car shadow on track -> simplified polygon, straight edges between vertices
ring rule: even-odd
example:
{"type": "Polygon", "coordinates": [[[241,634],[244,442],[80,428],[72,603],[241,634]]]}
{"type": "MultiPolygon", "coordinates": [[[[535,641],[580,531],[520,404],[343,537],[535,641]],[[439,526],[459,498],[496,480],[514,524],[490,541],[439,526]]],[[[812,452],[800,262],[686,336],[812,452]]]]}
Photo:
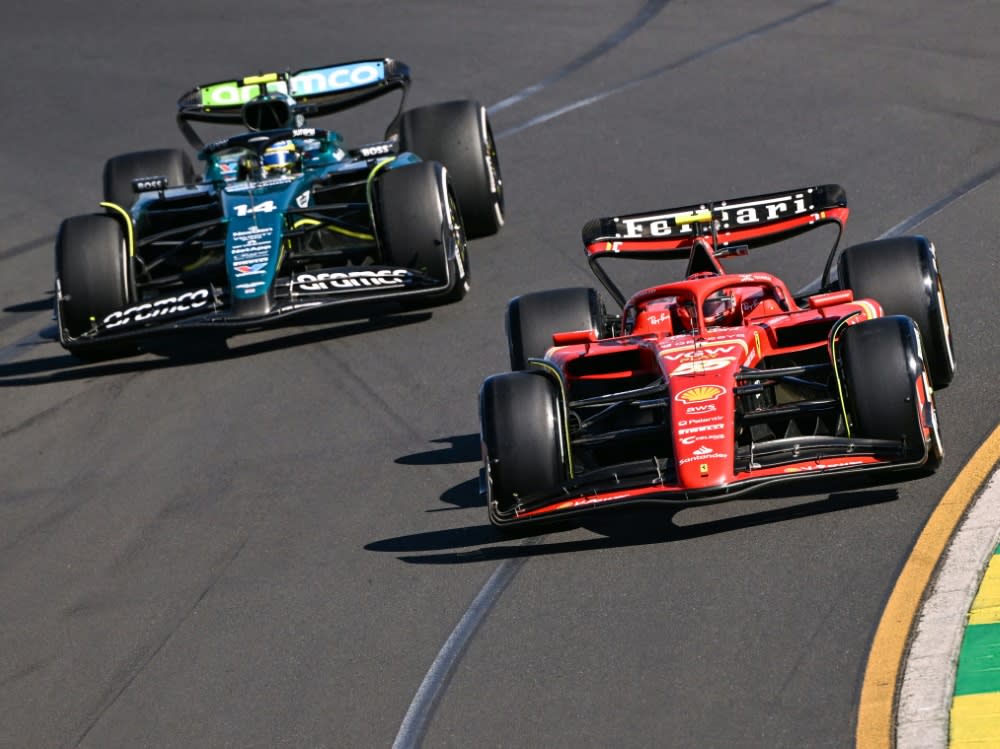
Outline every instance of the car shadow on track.
{"type": "MultiPolygon", "coordinates": [[[[397,554],[400,560],[412,564],[458,564],[481,561],[492,561],[621,547],[666,543],[741,530],[761,525],[790,521],[894,501],[899,498],[899,489],[881,486],[883,481],[857,477],[841,480],[840,491],[826,494],[812,481],[770,492],[754,501],[766,502],[802,498],[802,502],[707,521],[679,524],[675,517],[689,508],[655,507],[624,508],[585,515],[573,521],[525,526],[501,531],[486,523],[479,525],[433,531],[385,539],[367,544],[365,550],[397,554]],[[560,540],[558,534],[582,530],[592,532],[592,537],[560,540]],[[826,495],[819,499],[809,499],[817,494],[826,495]]],[[[478,494],[478,480],[472,479],[450,489],[441,497],[442,501],[468,508],[480,506],[485,516],[485,500],[478,494]]],[[[467,438],[447,438],[459,442],[467,438]]],[[[448,449],[434,453],[449,453],[448,449]]]]}
{"type": "Polygon", "coordinates": [[[481,459],[480,446],[480,439],[477,433],[472,434],[456,435],[431,440],[432,443],[444,447],[400,457],[395,460],[396,464],[425,466],[430,465],[442,465],[477,462],[481,459]]]}
{"type": "Polygon", "coordinates": [[[286,334],[277,326],[267,327],[267,331],[275,333],[275,337],[230,347],[229,341],[239,342],[240,335],[229,337],[215,331],[168,334],[150,342],[146,350],[140,355],[94,363],[87,363],[59,349],[58,355],[0,364],[0,387],[30,386],[104,376],[194,365],[253,356],[280,350],[348,337],[356,337],[377,331],[425,322],[433,316],[431,311],[401,311],[397,310],[381,313],[372,310],[361,320],[357,316],[303,316],[296,319],[296,325],[318,325],[322,327],[286,334]]]}
{"type": "MultiPolygon", "coordinates": [[[[432,440],[431,443],[442,446],[435,449],[403,456],[394,460],[397,464],[414,466],[451,465],[466,463],[476,463],[481,460],[480,445],[480,438],[478,434],[467,434],[450,436],[432,440]]],[[[479,481],[477,477],[463,482],[445,491],[440,498],[448,507],[433,508],[426,511],[432,513],[460,509],[465,509],[484,505],[484,501],[479,492],[479,481]]]]}
{"type": "Polygon", "coordinates": [[[13,304],[3,308],[0,311],[8,313],[29,313],[40,312],[52,309],[53,305],[53,301],[52,294],[55,292],[49,292],[49,296],[39,299],[27,302],[17,304],[13,304]]]}

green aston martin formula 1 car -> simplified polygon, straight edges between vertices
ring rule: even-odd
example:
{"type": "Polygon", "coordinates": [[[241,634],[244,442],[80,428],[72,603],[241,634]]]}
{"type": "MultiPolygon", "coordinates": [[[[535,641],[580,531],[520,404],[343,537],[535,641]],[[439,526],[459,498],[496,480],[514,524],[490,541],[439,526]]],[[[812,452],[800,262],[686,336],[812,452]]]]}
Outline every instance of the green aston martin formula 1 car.
{"type": "Polygon", "coordinates": [[[100,358],[135,351],[138,338],[191,327],[246,328],[322,306],[372,303],[392,298],[442,304],[462,299],[470,287],[467,240],[495,234],[504,222],[504,196],[496,148],[484,106],[466,99],[404,110],[410,76],[406,64],[383,57],[285,73],[270,73],[198,86],[180,98],[177,117],[181,132],[196,151],[203,169],[196,171],[186,152],[173,148],[116,155],[105,163],[102,212],[64,219],[56,243],[56,312],[61,345],[82,358],[100,358]],[[351,108],[391,92],[401,92],[399,108],[378,141],[350,148],[338,132],[313,127],[309,120],[351,108]],[[205,145],[191,123],[239,126],[239,133],[205,145]]]}

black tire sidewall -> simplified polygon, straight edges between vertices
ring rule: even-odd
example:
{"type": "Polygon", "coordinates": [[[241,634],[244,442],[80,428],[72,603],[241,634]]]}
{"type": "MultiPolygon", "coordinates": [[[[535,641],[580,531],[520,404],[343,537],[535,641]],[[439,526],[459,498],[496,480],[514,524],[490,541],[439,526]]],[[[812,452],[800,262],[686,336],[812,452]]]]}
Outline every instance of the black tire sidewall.
{"type": "Polygon", "coordinates": [[[553,345],[553,333],[584,330],[592,330],[599,336],[603,325],[603,306],[596,291],[589,287],[571,287],[524,294],[511,300],[507,305],[505,324],[507,333],[511,370],[527,370],[529,358],[542,358],[553,345]]]}
{"type": "Polygon", "coordinates": [[[451,277],[455,284],[462,284],[464,279],[454,278],[454,269],[450,256],[459,249],[450,230],[447,200],[448,187],[444,170],[438,162],[420,162],[388,170],[379,176],[377,182],[376,211],[377,231],[383,262],[388,265],[418,270],[442,281],[451,277]]]}
{"type": "Polygon", "coordinates": [[[923,370],[918,333],[911,319],[900,315],[869,320],[847,327],[839,341],[848,408],[852,423],[852,434],[858,438],[906,441],[911,458],[917,458],[924,449],[924,435],[916,392],[923,370]]]}
{"type": "Polygon", "coordinates": [[[186,152],[176,149],[157,149],[123,154],[113,157],[106,162],[103,174],[103,188],[104,200],[128,209],[135,201],[136,195],[131,181],[140,177],[166,177],[168,186],[174,187],[190,184],[195,180],[195,172],[191,161],[186,152]]]}
{"type": "Polygon", "coordinates": [[[480,390],[480,408],[482,431],[490,490],[491,516],[494,508],[501,513],[510,512],[517,502],[518,497],[556,487],[566,477],[562,435],[562,420],[558,387],[549,376],[540,372],[513,372],[490,376],[480,390]]]}
{"type": "Polygon", "coordinates": [[[56,272],[60,295],[64,298],[60,303],[60,324],[73,338],[89,330],[91,317],[99,323],[109,313],[122,308],[135,299],[134,284],[123,231],[119,220],[103,215],[86,215],[69,218],[62,222],[56,240],[56,272]]]}
{"type": "Polygon", "coordinates": [[[841,287],[851,289],[856,299],[870,298],[878,302],[886,315],[904,315],[913,319],[918,326],[926,354],[928,371],[933,386],[938,390],[950,384],[954,375],[953,347],[941,279],[933,246],[924,236],[912,236],[878,240],[853,246],[844,250],[839,260],[838,273],[841,287]]]}
{"type": "Polygon", "coordinates": [[[414,153],[423,159],[437,161],[445,165],[448,170],[462,214],[467,236],[472,239],[496,234],[502,223],[503,211],[503,193],[500,183],[499,164],[489,121],[481,104],[471,100],[459,100],[435,104],[406,111],[401,116],[399,126],[400,150],[414,153]],[[496,179],[491,176],[489,163],[492,158],[496,179]]]}

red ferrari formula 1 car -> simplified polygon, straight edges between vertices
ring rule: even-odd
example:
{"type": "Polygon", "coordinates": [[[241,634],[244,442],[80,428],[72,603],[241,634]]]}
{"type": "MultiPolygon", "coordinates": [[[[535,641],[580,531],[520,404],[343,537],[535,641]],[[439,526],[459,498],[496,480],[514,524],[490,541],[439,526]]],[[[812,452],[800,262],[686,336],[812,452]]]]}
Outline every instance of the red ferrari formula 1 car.
{"type": "Polygon", "coordinates": [[[837,251],[848,211],[844,189],[835,184],[590,221],[582,232],[590,267],[622,311],[610,316],[594,288],[565,288],[525,294],[510,301],[506,320],[512,372],[487,377],[480,391],[481,436],[490,521],[503,526],[634,503],[714,503],[772,483],[810,476],[885,469],[936,469],[943,455],[932,392],[951,382],[955,364],[942,284],[933,244],[920,235],[876,240],[837,251]],[[784,282],[768,272],[726,273],[719,261],[832,223],[838,231],[815,293],[792,293],[784,282]],[[601,265],[608,258],[687,261],[683,280],[650,287],[626,297],[601,265]]]}

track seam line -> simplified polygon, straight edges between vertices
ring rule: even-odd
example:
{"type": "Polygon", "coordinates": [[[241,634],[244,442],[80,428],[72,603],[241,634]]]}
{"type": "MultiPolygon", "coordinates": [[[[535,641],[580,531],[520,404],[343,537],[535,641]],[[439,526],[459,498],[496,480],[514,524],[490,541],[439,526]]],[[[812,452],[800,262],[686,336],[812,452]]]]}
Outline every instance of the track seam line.
{"type": "Polygon", "coordinates": [[[568,113],[591,105],[614,95],[625,92],[654,78],[723,50],[759,36],[811,14],[838,4],[841,0],[825,0],[817,4],[765,24],[724,41],[689,54],[673,62],[663,65],[625,83],[569,104],[545,114],[539,115],[523,123],[499,132],[495,137],[499,140],[554,119],[568,113]]]}
{"type": "Polygon", "coordinates": [[[99,709],[97,714],[78,737],[73,745],[80,746],[107,713],[163,649],[170,642],[225,573],[242,552],[249,540],[249,535],[243,539],[218,572],[209,582],[183,616],[179,619],[171,630],[125,681],[104,706],[99,709]]]}
{"type": "Polygon", "coordinates": [[[670,0],[648,0],[642,9],[625,24],[615,32],[556,72],[489,107],[487,111],[491,114],[517,104],[553,84],[568,76],[609,52],[639,30],[657,15],[670,0]]]}
{"type": "MultiPolygon", "coordinates": [[[[428,725],[438,701],[468,644],[499,598],[524,564],[525,558],[504,560],[492,573],[442,647],[421,683],[405,715],[393,744],[393,749],[414,749],[420,746],[428,725]]],[[[525,540],[520,546],[530,546],[543,542],[545,535],[525,540]]]]}

